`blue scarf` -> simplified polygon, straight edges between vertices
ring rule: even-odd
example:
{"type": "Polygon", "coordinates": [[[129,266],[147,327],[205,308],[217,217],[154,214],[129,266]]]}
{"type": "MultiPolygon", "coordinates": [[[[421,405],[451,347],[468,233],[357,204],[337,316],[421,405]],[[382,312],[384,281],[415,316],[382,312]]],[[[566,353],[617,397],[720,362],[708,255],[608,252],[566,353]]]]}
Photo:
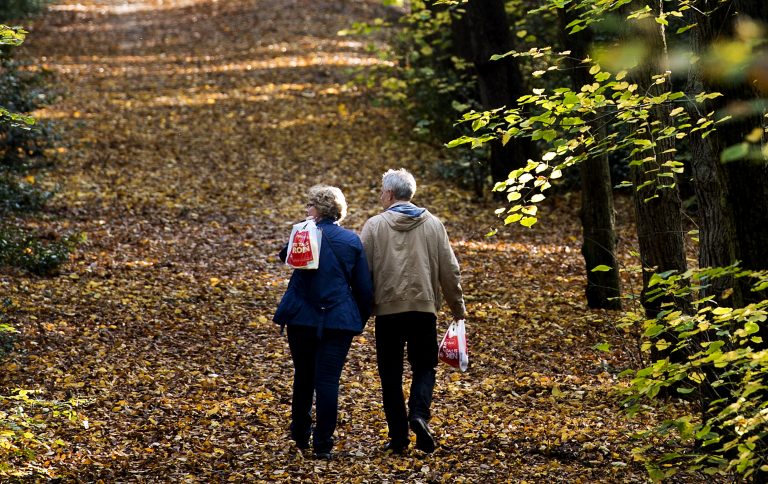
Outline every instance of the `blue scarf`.
{"type": "Polygon", "coordinates": [[[392,211],[404,214],[412,218],[416,218],[422,215],[426,210],[411,203],[401,204],[392,206],[387,209],[388,211],[392,211]]]}

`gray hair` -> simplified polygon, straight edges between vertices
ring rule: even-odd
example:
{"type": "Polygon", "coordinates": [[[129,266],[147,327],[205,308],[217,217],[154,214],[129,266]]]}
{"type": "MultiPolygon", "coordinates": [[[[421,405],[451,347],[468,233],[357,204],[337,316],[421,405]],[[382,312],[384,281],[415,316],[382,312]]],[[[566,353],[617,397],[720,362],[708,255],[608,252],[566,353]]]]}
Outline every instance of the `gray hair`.
{"type": "Polygon", "coordinates": [[[414,195],[417,187],[415,179],[412,174],[402,167],[401,169],[397,170],[390,169],[382,175],[382,190],[389,191],[393,193],[395,199],[398,200],[410,201],[414,195]]]}
{"type": "Polygon", "coordinates": [[[320,218],[328,218],[339,222],[344,219],[347,213],[347,204],[344,196],[340,189],[336,187],[324,185],[315,185],[309,189],[308,194],[309,203],[313,204],[320,218]]]}

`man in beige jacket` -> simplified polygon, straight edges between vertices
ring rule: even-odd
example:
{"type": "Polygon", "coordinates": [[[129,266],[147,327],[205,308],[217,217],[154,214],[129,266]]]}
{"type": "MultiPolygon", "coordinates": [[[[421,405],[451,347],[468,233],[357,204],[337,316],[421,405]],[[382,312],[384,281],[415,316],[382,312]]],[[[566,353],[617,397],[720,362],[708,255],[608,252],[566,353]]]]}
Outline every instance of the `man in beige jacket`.
{"type": "Polygon", "coordinates": [[[460,280],[460,269],[442,222],[428,211],[411,203],[416,187],[415,179],[407,170],[401,169],[384,172],[380,198],[384,211],[368,220],[363,227],[361,235],[374,285],[374,305],[377,364],[382,386],[383,405],[389,429],[389,440],[384,450],[399,454],[404,453],[409,445],[408,427],[416,434],[416,449],[429,453],[435,450],[435,441],[428,425],[438,359],[436,316],[441,307],[443,294],[455,319],[464,319],[465,307],[460,280]],[[405,350],[406,345],[412,378],[407,412],[402,388],[405,350]]]}

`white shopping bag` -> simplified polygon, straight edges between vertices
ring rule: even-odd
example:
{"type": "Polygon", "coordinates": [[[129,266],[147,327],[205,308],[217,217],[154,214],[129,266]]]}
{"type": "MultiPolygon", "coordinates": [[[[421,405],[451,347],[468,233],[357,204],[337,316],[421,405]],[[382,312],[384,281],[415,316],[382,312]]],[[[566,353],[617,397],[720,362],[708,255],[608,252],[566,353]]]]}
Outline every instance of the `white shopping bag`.
{"type": "Polygon", "coordinates": [[[438,355],[440,360],[453,367],[458,368],[463,372],[467,370],[468,366],[468,356],[466,335],[465,320],[453,321],[448,328],[439,346],[439,350],[438,355]]]}
{"type": "Polygon", "coordinates": [[[313,220],[309,219],[293,226],[287,250],[286,264],[295,269],[317,269],[319,266],[320,250],[320,236],[318,228],[313,220]]]}

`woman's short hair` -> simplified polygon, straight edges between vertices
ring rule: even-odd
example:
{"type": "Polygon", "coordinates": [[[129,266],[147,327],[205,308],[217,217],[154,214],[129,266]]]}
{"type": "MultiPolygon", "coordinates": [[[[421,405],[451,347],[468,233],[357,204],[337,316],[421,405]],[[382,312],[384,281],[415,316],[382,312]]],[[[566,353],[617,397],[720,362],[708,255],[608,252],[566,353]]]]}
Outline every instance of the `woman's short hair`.
{"type": "Polygon", "coordinates": [[[395,170],[391,169],[384,173],[382,177],[382,190],[388,191],[392,192],[396,200],[410,201],[414,195],[417,187],[415,179],[412,174],[402,167],[401,169],[395,170]]]}
{"type": "Polygon", "coordinates": [[[318,213],[319,218],[328,218],[339,222],[344,219],[347,213],[347,204],[344,196],[340,189],[336,187],[324,185],[315,185],[309,189],[308,194],[309,203],[313,205],[318,213]]]}

